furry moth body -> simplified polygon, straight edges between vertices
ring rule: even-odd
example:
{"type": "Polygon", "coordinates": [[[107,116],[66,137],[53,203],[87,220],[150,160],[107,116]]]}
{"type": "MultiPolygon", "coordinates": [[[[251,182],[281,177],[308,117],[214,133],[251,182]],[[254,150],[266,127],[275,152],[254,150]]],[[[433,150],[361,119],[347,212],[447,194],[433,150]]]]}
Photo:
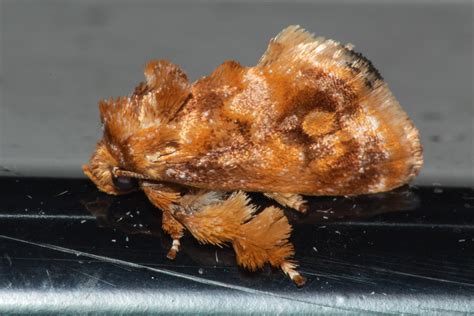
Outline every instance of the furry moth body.
{"type": "Polygon", "coordinates": [[[306,281],[296,270],[293,245],[289,241],[291,227],[280,208],[268,207],[261,211],[251,204],[245,191],[262,192],[282,205],[306,212],[307,205],[300,195],[356,195],[387,191],[409,182],[419,171],[423,163],[422,150],[417,130],[371,63],[349,46],[314,36],[297,26],[289,26],[270,41],[268,48],[256,66],[245,67],[234,61],[225,62],[209,75],[190,84],[185,74],[178,66],[163,60],[150,62],[145,69],[146,81],[140,84],[131,96],[101,101],[99,105],[104,132],[88,165],[83,166],[84,173],[103,191],[110,194],[122,194],[138,188],[143,190],[153,204],[163,211],[163,228],[174,240],[167,257],[174,258],[179,250],[181,237],[186,230],[201,242],[220,246],[232,244],[239,265],[251,270],[259,269],[267,263],[280,268],[299,286],[306,281]]]}

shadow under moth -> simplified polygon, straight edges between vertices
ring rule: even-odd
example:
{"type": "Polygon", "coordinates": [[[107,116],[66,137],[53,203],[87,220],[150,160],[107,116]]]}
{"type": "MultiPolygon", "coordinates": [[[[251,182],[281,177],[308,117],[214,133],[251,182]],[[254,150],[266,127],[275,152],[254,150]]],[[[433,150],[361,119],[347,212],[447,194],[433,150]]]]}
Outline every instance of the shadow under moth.
{"type": "Polygon", "coordinates": [[[292,229],[281,208],[271,206],[261,210],[251,204],[246,192],[261,192],[281,205],[305,213],[308,207],[302,195],[358,195],[388,191],[407,183],[418,173],[423,163],[422,150],[417,129],[394,97],[371,62],[353,50],[352,46],[314,36],[298,26],[289,26],[273,38],[256,66],[247,68],[234,61],[226,61],[209,75],[191,83],[180,67],[165,60],[150,61],[144,71],[146,81],[139,84],[131,96],[105,100],[99,103],[103,134],[88,164],[83,166],[84,173],[104,192],[117,195],[141,189],[163,215],[163,230],[171,236],[173,241],[167,257],[173,260],[180,248],[180,239],[187,230],[200,242],[220,246],[231,245],[236,253],[237,264],[253,272],[267,264],[280,268],[300,287],[307,281],[297,270],[293,246],[289,240],[292,229]]]}

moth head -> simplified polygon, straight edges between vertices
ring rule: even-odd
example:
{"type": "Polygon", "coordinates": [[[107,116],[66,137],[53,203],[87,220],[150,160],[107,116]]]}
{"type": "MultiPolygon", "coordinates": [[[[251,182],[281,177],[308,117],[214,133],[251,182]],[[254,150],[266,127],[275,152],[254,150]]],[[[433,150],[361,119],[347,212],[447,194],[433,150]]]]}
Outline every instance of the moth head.
{"type": "Polygon", "coordinates": [[[105,144],[103,140],[97,144],[96,149],[91,158],[88,164],[83,165],[83,171],[96,185],[103,192],[114,195],[119,195],[129,193],[138,189],[139,187],[137,177],[141,176],[132,172],[128,172],[121,169],[118,160],[114,157],[105,144]]]}

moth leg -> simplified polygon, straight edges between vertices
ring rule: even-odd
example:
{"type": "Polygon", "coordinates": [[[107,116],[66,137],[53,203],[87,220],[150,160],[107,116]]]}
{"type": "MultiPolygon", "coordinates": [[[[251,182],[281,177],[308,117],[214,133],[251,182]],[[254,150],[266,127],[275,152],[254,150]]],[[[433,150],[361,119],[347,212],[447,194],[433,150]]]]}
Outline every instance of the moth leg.
{"type": "Polygon", "coordinates": [[[184,227],[173,215],[171,209],[175,211],[178,209],[183,209],[183,205],[185,207],[201,208],[209,204],[217,202],[222,200],[225,193],[218,191],[195,190],[182,196],[178,199],[174,200],[172,204],[163,213],[163,227],[164,231],[171,235],[173,240],[172,245],[166,257],[172,260],[175,259],[176,255],[180,248],[180,239],[183,237],[184,227]]]}
{"type": "Polygon", "coordinates": [[[235,192],[226,199],[214,199],[212,203],[205,204],[193,203],[183,203],[175,207],[173,216],[181,222],[192,234],[198,241],[215,245],[222,247],[226,244],[231,243],[235,251],[238,264],[247,269],[253,271],[261,268],[267,263],[282,269],[299,287],[305,283],[305,279],[296,270],[296,263],[291,259],[294,254],[294,248],[288,239],[292,230],[282,210],[273,206],[265,208],[262,212],[256,214],[257,209],[254,205],[249,204],[250,200],[244,192],[235,192]]]}
{"type": "Polygon", "coordinates": [[[296,265],[293,261],[285,260],[280,266],[283,272],[290,277],[291,280],[295,283],[297,287],[301,287],[305,285],[307,280],[304,276],[303,276],[296,270],[297,264],[296,265]]]}
{"type": "Polygon", "coordinates": [[[172,245],[167,254],[167,259],[174,260],[176,256],[180,249],[180,240],[183,236],[184,232],[184,226],[180,223],[173,217],[169,211],[163,211],[162,223],[162,227],[165,232],[171,236],[172,240],[172,245]]]}
{"type": "Polygon", "coordinates": [[[179,192],[175,191],[168,187],[165,187],[159,184],[152,184],[146,183],[141,186],[143,190],[153,205],[161,209],[163,213],[162,218],[162,227],[165,232],[171,236],[172,240],[172,245],[167,254],[168,259],[174,260],[180,248],[180,240],[184,233],[184,226],[174,218],[170,211],[171,206],[176,203],[181,197],[179,192]]]}
{"type": "Polygon", "coordinates": [[[296,269],[298,264],[292,258],[294,254],[294,245],[288,240],[292,229],[282,210],[273,206],[266,208],[261,212],[256,215],[249,221],[241,225],[241,235],[233,240],[233,246],[237,256],[237,260],[240,265],[252,271],[263,267],[266,262],[273,266],[281,269],[298,287],[302,287],[306,283],[306,279],[296,269]]]}
{"type": "Polygon", "coordinates": [[[288,193],[264,193],[265,196],[274,200],[280,204],[280,205],[294,209],[302,213],[306,213],[308,209],[308,204],[306,200],[304,200],[302,196],[298,194],[288,193]]]}

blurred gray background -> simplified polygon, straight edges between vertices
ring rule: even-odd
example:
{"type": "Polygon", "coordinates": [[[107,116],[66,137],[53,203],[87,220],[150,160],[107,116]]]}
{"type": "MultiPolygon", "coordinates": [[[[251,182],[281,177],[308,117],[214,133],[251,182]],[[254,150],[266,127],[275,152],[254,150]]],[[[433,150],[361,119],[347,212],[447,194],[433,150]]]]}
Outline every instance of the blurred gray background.
{"type": "Polygon", "coordinates": [[[425,150],[425,166],[416,183],[453,185],[474,183],[473,42],[473,2],[409,1],[326,1],[196,1],[129,1],[0,1],[0,175],[82,177],[81,165],[87,161],[100,134],[97,104],[99,99],[129,94],[143,77],[142,70],[147,61],[153,58],[166,58],[182,66],[192,80],[208,74],[224,60],[235,59],[245,65],[254,65],[265,49],[269,39],[289,24],[299,24],[315,34],[351,43],[375,64],[402,105],[420,129],[425,150]]]}

